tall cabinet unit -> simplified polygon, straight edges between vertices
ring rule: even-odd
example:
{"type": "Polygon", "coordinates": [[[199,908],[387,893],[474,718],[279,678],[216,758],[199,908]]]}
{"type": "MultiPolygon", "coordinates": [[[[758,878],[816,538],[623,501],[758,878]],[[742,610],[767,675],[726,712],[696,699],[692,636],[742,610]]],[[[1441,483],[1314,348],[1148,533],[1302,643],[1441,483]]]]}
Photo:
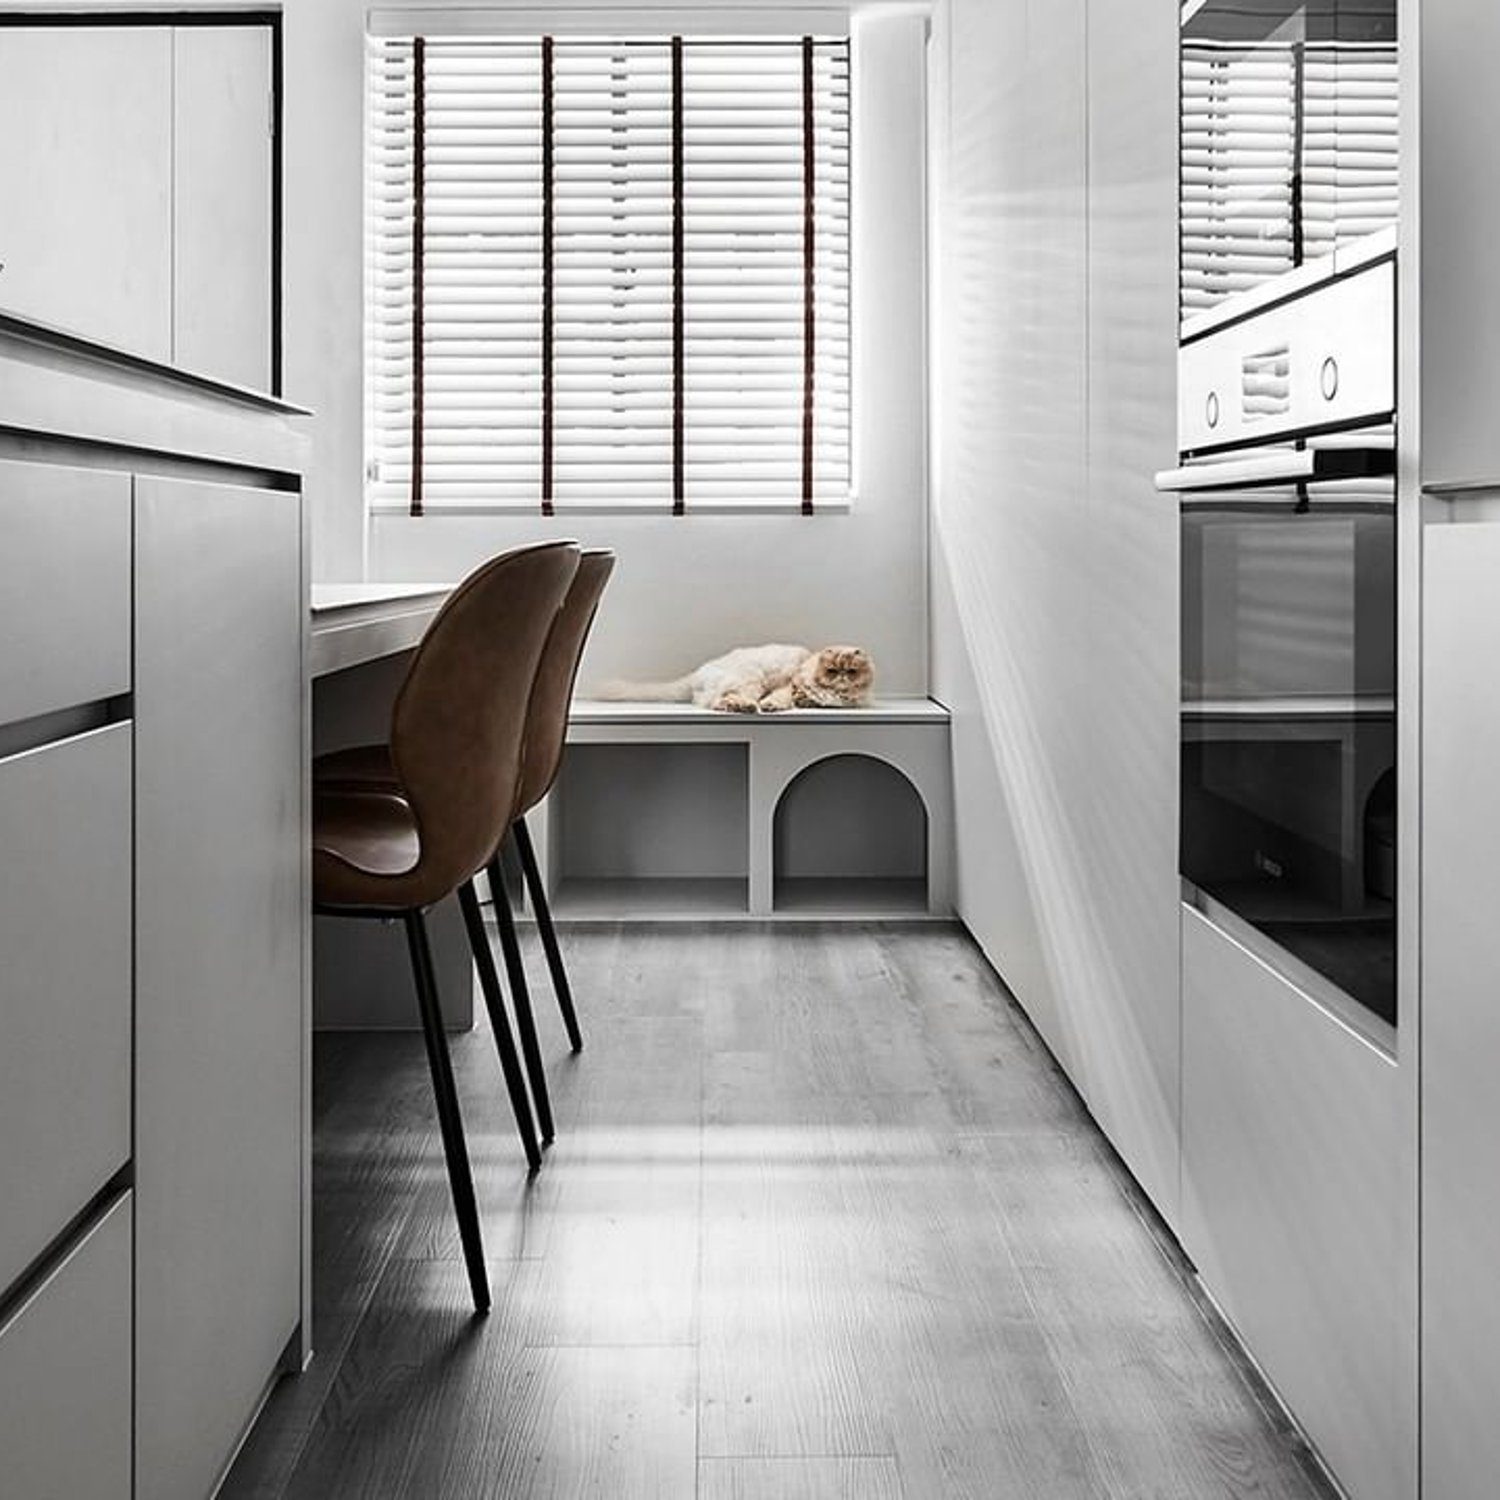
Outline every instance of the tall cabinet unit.
{"type": "Polygon", "coordinates": [[[1500,433],[1493,414],[1500,385],[1500,288],[1495,285],[1492,248],[1500,217],[1500,163],[1493,148],[1493,63],[1500,54],[1500,13],[1462,0],[1422,0],[1407,5],[1420,54],[1421,96],[1413,117],[1419,210],[1410,300],[1421,350],[1420,561],[1422,584],[1422,1004],[1421,1037],[1423,1493],[1432,1500],[1485,1500],[1494,1493],[1500,1453],[1493,1394],[1500,1385],[1500,1177],[1494,1164],[1500,1117],[1494,1070],[1500,1053],[1500,859],[1500,694],[1495,683],[1500,666],[1500,433]]]}
{"type": "Polygon", "coordinates": [[[15,210],[0,222],[0,629],[0,846],[0,1130],[0,1491],[73,1500],[202,1500],[214,1491],[270,1382],[306,1349],[307,1001],[306,593],[302,415],[266,393],[276,385],[274,22],[256,15],[24,17],[0,14],[0,194],[15,210]]]}
{"type": "Polygon", "coordinates": [[[1181,1029],[1181,1240],[1204,1285],[1352,1500],[1410,1500],[1417,1488],[1416,868],[1412,855],[1420,694],[1411,656],[1419,604],[1410,574],[1413,503],[1399,476],[1412,418],[1399,392],[1398,353],[1403,98],[1412,85],[1411,39],[1392,0],[1350,6],[1208,0],[1182,8],[1177,462],[1157,482],[1180,495],[1182,996],[1181,1029]]]}

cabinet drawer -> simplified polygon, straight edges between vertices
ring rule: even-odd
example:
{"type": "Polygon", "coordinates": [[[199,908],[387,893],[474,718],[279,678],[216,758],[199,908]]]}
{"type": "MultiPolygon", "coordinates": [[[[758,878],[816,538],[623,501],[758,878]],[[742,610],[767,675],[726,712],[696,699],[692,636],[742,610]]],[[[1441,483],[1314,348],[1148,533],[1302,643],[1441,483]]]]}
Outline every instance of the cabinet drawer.
{"type": "Polygon", "coordinates": [[[31,1500],[126,1500],[131,1491],[131,1203],[127,1194],[0,1328],[0,1449],[4,1494],[31,1500]]]}
{"type": "Polygon", "coordinates": [[[6,668],[0,679],[0,725],[130,690],[131,566],[131,478],[126,474],[0,461],[0,522],[6,541],[0,552],[0,639],[5,642],[6,668]]]}
{"type": "Polygon", "coordinates": [[[0,1291],[7,1287],[124,1164],[130,1155],[132,913],[131,882],[131,725],[116,724],[0,761],[0,943],[4,1028],[0,1067],[0,1291]]]}

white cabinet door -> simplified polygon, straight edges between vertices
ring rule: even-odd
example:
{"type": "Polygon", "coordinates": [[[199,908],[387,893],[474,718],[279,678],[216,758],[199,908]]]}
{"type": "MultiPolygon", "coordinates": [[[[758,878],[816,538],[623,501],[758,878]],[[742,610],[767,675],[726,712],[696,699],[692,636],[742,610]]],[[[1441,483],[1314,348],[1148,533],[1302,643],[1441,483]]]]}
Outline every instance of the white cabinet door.
{"type": "Polygon", "coordinates": [[[260,390],[272,388],[273,249],[272,33],[268,25],[179,27],[174,29],[174,292],[175,362],[192,371],[260,390]]]}
{"type": "Polygon", "coordinates": [[[1402,1095],[1397,1066],[1197,911],[1183,907],[1183,1243],[1208,1289],[1353,1500],[1410,1500],[1402,1484],[1413,1436],[1400,1415],[1408,1408],[1399,1329],[1407,1200],[1401,1166],[1402,1095]]]}
{"type": "Polygon", "coordinates": [[[1500,1426],[1495,1419],[1495,1394],[1500,1387],[1500,1174],[1496,1168],[1496,1143],[1500,1138],[1500,1096],[1495,1087],[1496,1058],[1500,1058],[1500,920],[1500,611],[1496,605],[1500,568],[1500,521],[1428,526],[1424,538],[1422,807],[1423,971],[1422,975],[1423,1357],[1424,1494],[1439,1500],[1485,1500],[1494,1495],[1500,1464],[1500,1426]]]}
{"type": "Polygon", "coordinates": [[[164,27],[0,27],[0,310],[58,326],[156,359],[171,358],[171,130],[171,32],[164,27]]]}
{"type": "Polygon", "coordinates": [[[136,480],[136,1244],[136,1494],[154,1500],[203,1500],[228,1460],[298,1323],[301,1257],[301,1073],[304,903],[301,516],[297,494],[186,480],[136,480]]]}

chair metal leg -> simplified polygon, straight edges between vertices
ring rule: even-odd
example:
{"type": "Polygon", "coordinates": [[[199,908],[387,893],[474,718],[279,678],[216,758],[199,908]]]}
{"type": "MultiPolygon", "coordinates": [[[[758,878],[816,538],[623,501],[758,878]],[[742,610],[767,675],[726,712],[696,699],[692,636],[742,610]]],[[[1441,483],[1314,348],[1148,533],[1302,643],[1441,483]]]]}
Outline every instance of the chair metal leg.
{"type": "Polygon", "coordinates": [[[549,1145],[555,1137],[547,1085],[515,922],[497,855],[492,855],[487,867],[503,958],[505,963],[522,1053],[525,1059],[542,1145],[549,1145]]]}
{"type": "Polygon", "coordinates": [[[404,917],[448,1173],[475,1309],[487,1313],[491,1303],[478,1211],[456,1088],[439,1002],[425,918],[421,911],[407,911],[404,917]]]}
{"type": "Polygon", "coordinates": [[[503,1074],[519,1133],[530,1168],[534,1171],[540,1168],[541,1158],[526,1083],[505,1007],[490,945],[476,893],[471,880],[459,888],[458,897],[499,1055],[503,1074]]]}
{"type": "Polygon", "coordinates": [[[562,1018],[574,1053],[582,1051],[583,1042],[569,983],[553,924],[546,892],[541,878],[528,828],[523,817],[513,823],[511,831],[514,838],[562,1018]]]}

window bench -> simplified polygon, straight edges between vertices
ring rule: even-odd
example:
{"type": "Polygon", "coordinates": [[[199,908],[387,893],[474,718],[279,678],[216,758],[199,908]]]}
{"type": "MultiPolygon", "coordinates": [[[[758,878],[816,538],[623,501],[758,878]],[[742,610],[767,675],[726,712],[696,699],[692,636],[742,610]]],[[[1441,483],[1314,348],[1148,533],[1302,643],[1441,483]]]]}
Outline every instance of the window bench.
{"type": "Polygon", "coordinates": [[[857,919],[949,916],[952,896],[952,806],[948,709],[928,698],[892,698],[859,710],[805,710],[763,715],[723,715],[689,705],[575,700],[560,781],[530,819],[544,878],[558,919],[857,919]]]}

